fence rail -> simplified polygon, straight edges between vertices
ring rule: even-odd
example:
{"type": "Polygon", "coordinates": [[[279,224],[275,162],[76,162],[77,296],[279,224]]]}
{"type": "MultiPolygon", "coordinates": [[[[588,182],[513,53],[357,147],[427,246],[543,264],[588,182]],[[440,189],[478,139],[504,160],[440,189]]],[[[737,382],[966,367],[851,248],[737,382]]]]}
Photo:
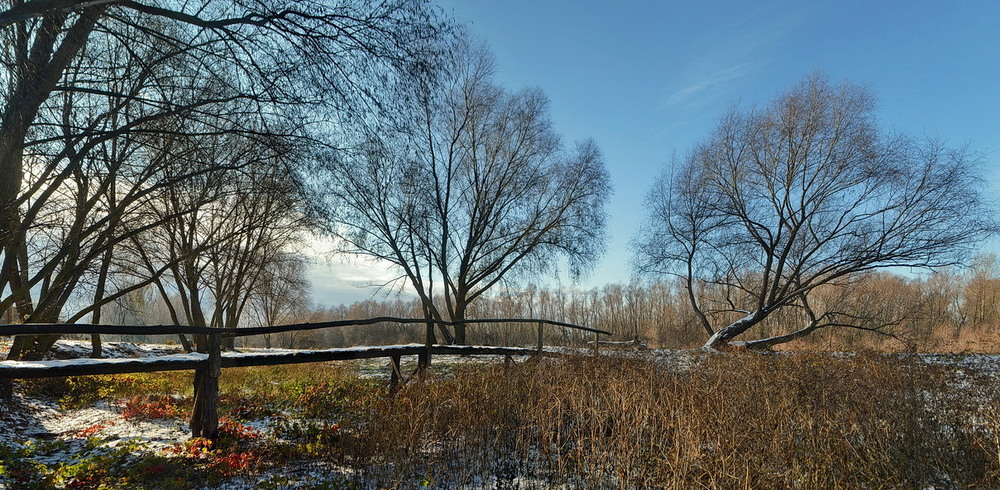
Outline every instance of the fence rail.
{"type": "MultiPolygon", "coordinates": [[[[18,379],[168,371],[204,369],[208,367],[209,353],[189,353],[138,358],[95,359],[85,358],[66,360],[34,361],[0,361],[0,379],[18,379]]],[[[221,353],[221,368],[244,367],[381,358],[391,358],[397,356],[414,356],[422,354],[426,349],[423,344],[378,346],[275,352],[221,353]]],[[[539,354],[538,350],[514,347],[436,345],[431,348],[434,355],[511,355],[523,356],[539,354]]],[[[551,351],[541,351],[543,356],[556,356],[561,354],[551,351]]]]}
{"type": "Polygon", "coordinates": [[[50,323],[15,324],[0,325],[0,335],[10,336],[17,335],[70,335],[83,334],[134,335],[205,335],[220,334],[223,338],[240,337],[287,332],[371,325],[382,323],[415,324],[420,325],[429,324],[451,326],[473,324],[506,324],[523,323],[549,325],[594,333],[600,335],[613,335],[608,331],[562,322],[548,320],[516,318],[512,319],[468,319],[460,321],[453,321],[392,317],[376,317],[367,319],[301,323],[276,326],[241,328],[221,328],[167,325],[148,325],[144,326],[124,325],[50,323]]]}
{"type": "Polygon", "coordinates": [[[543,330],[546,325],[595,333],[595,350],[600,344],[600,336],[612,334],[603,330],[561,322],[537,319],[469,319],[458,322],[398,317],[377,317],[368,319],[319,322],[252,328],[226,329],[168,325],[139,326],[131,325],[70,324],[16,324],[0,325],[0,336],[95,334],[122,335],[204,335],[206,342],[198,348],[204,352],[134,359],[80,359],[56,361],[0,361],[0,379],[32,378],[184,370],[194,370],[194,404],[190,424],[193,437],[217,438],[218,432],[218,382],[222,368],[318,362],[386,357],[392,361],[391,383],[395,384],[400,378],[400,358],[406,355],[417,355],[421,369],[429,366],[432,355],[451,354],[474,355],[559,355],[543,349],[543,330]],[[222,353],[222,339],[275,333],[370,325],[380,323],[427,325],[427,341],[423,344],[360,347],[274,353],[222,353]],[[537,324],[538,340],[534,349],[514,347],[450,345],[432,344],[431,325],[463,325],[484,323],[523,324],[537,324]]]}

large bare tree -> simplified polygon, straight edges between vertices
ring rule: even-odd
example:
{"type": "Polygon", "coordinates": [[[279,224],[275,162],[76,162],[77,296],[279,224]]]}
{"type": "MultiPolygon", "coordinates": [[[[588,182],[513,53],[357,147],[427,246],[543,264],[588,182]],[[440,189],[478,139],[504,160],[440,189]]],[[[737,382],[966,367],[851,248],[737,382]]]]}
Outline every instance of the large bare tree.
{"type": "Polygon", "coordinates": [[[229,328],[238,328],[252,297],[270,269],[287,260],[286,255],[296,252],[295,246],[306,226],[300,205],[299,190],[288,167],[295,155],[289,148],[242,147],[228,135],[211,139],[200,159],[238,168],[231,172],[206,174],[166,189],[150,202],[149,212],[158,225],[136,236],[127,252],[145,268],[145,277],[151,277],[176,324],[229,328]]]}
{"type": "Polygon", "coordinates": [[[765,348],[798,338],[823,327],[838,326],[877,330],[879,326],[857,321],[811,293],[827,285],[847,286],[859,273],[885,268],[931,268],[957,264],[996,227],[983,200],[975,160],[968,151],[945,148],[938,143],[889,134],[878,127],[874,112],[874,97],[865,89],[849,83],[832,84],[821,74],[812,74],[763,109],[733,110],[723,117],[715,131],[655,185],[648,198],[649,224],[635,241],[639,271],[652,274],[669,274],[678,277],[708,338],[706,348],[724,347],[778,311],[794,311],[799,323],[786,333],[743,343],[750,348],[765,348]]]}
{"type": "MultiPolygon", "coordinates": [[[[420,2],[316,1],[226,1],[174,2],[17,0],[0,6],[0,185],[0,308],[15,310],[19,321],[77,320],[100,311],[100,305],[151,281],[167,267],[110,294],[106,286],[121,244],[156,224],[144,210],[148,199],[165,188],[213,173],[234,170],[211,162],[195,162],[182,152],[192,145],[177,143],[189,137],[227,134],[240,148],[286,139],[310,139],[336,125],[372,123],[384,100],[380,86],[401,72],[429,71],[428,52],[447,27],[427,4],[420,2]],[[85,292],[94,302],[70,313],[63,310],[69,299],[85,292]]],[[[55,339],[21,338],[10,357],[39,357],[55,339]]]]}
{"type": "MultiPolygon", "coordinates": [[[[603,249],[605,217],[604,202],[611,191],[601,152],[591,140],[565,150],[548,117],[548,100],[537,88],[511,92],[492,81],[493,60],[482,48],[458,48],[450,79],[437,91],[429,86],[415,98],[419,102],[404,133],[370,139],[362,145],[356,159],[331,159],[327,168],[332,187],[327,195],[330,226],[348,253],[363,254],[394,265],[420,296],[427,318],[462,321],[470,304],[496,284],[522,275],[549,271],[560,258],[567,259],[571,272],[578,273],[593,262],[603,249]]],[[[459,325],[453,335],[441,328],[448,341],[466,343],[465,327],[459,325]]]]}

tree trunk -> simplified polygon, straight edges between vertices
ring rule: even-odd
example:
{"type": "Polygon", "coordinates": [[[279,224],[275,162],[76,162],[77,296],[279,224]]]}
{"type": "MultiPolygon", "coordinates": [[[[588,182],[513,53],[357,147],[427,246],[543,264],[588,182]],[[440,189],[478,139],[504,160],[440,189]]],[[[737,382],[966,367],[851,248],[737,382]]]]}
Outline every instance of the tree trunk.
{"type": "Polygon", "coordinates": [[[448,330],[447,326],[442,324],[438,324],[439,330],[444,337],[447,344],[452,345],[456,344],[456,339],[454,335],[448,330]]]}
{"type": "Polygon", "coordinates": [[[184,334],[179,334],[178,337],[183,349],[186,353],[190,353],[194,350],[192,345],[184,334]]]}
{"type": "Polygon", "coordinates": [[[390,368],[391,372],[390,377],[390,394],[394,394],[398,391],[400,383],[402,379],[401,368],[401,355],[394,355],[390,357],[390,368]]]}
{"type": "Polygon", "coordinates": [[[218,411],[219,377],[221,373],[221,339],[219,333],[207,336],[207,345],[203,344],[209,355],[209,360],[207,368],[197,369],[195,373],[194,388],[194,404],[190,424],[192,432],[192,437],[202,437],[214,440],[218,438],[218,411]]]}
{"type": "Polygon", "coordinates": [[[203,353],[208,353],[208,336],[203,334],[193,334],[194,342],[194,348],[196,352],[203,353]]]}
{"type": "Polygon", "coordinates": [[[427,368],[431,365],[431,348],[436,343],[436,339],[434,331],[435,326],[434,323],[428,322],[425,329],[425,349],[418,357],[418,369],[423,370],[427,368]]]}
{"type": "MultiPolygon", "coordinates": [[[[23,181],[23,159],[24,141],[42,105],[52,92],[66,68],[86,42],[97,20],[106,9],[105,4],[83,10],[71,26],[64,25],[67,14],[52,14],[44,17],[36,34],[26,66],[21,67],[20,75],[14,84],[8,104],[0,118],[0,247],[4,250],[5,260],[11,260],[28,245],[20,242],[18,230],[21,226],[17,201],[23,181]]],[[[51,347],[60,336],[21,336],[16,338],[7,359],[39,360],[51,347]]],[[[51,320],[58,320],[57,311],[51,320]]]]}
{"type": "MultiPolygon", "coordinates": [[[[424,318],[431,320],[441,320],[441,316],[433,306],[428,304],[429,300],[427,300],[422,302],[422,307],[424,314],[424,318]]],[[[455,338],[445,325],[441,324],[437,324],[438,329],[448,344],[455,344],[455,338]]],[[[428,340],[433,339],[433,343],[437,343],[432,331],[428,335],[428,340]]],[[[428,328],[433,328],[434,323],[428,323],[428,328]]]]}
{"type": "Polygon", "coordinates": [[[759,311],[756,311],[738,320],[714,333],[702,347],[710,350],[719,350],[728,348],[732,339],[740,335],[751,328],[767,315],[759,311]]]}
{"type": "MultiPolygon", "coordinates": [[[[94,302],[97,306],[92,315],[92,324],[100,324],[102,320],[102,315],[103,305],[101,304],[104,298],[110,266],[113,256],[114,246],[109,246],[103,256],[99,272],[94,298],[94,302]]],[[[91,334],[91,343],[92,347],[91,358],[102,358],[102,342],[99,334],[91,334]]],[[[111,231],[115,230],[112,224],[111,231]]]]}
{"type": "MultiPolygon", "coordinates": [[[[467,345],[467,325],[460,323],[454,326],[455,336],[454,343],[460,345],[467,345]]],[[[467,304],[463,299],[456,298],[456,307],[452,321],[456,322],[460,322],[466,318],[467,304]]]]}
{"type": "Polygon", "coordinates": [[[15,240],[18,235],[17,230],[19,226],[19,215],[16,203],[22,180],[21,155],[22,149],[18,146],[13,145],[9,138],[0,136],[0,248],[4,253],[4,274],[14,274],[16,250],[15,240]]]}
{"type": "Polygon", "coordinates": [[[821,327],[817,321],[812,321],[805,327],[797,331],[764,339],[749,341],[744,344],[746,348],[753,350],[768,350],[777,345],[795,340],[806,336],[821,327]]]}
{"type": "Polygon", "coordinates": [[[41,360],[43,357],[61,337],[60,335],[22,335],[20,336],[15,336],[11,349],[7,356],[8,360],[21,360],[34,361],[41,360]]]}
{"type": "Polygon", "coordinates": [[[91,358],[101,358],[103,354],[102,349],[102,342],[100,334],[91,334],[91,358]]]}

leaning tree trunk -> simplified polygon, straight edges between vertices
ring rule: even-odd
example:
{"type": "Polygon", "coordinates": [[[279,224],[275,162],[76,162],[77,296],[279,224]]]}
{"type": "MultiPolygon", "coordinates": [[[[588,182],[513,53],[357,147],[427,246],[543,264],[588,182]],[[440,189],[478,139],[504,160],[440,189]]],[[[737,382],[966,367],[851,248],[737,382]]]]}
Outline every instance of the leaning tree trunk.
{"type": "Polygon", "coordinates": [[[194,349],[191,343],[184,334],[179,334],[178,337],[183,349],[185,353],[190,353],[194,351],[194,349]]]}
{"type": "Polygon", "coordinates": [[[805,327],[799,330],[786,334],[758,340],[749,341],[744,344],[747,349],[760,351],[769,350],[774,346],[802,338],[810,334],[823,326],[817,320],[813,320],[805,327]]]}
{"type": "MultiPolygon", "coordinates": [[[[425,300],[422,306],[425,318],[429,320],[441,320],[441,316],[432,306],[428,306],[425,300]]],[[[456,340],[455,337],[448,329],[445,325],[438,323],[437,325],[438,329],[446,341],[450,345],[455,344],[456,340]]],[[[433,321],[427,324],[432,325],[433,321]]]]}
{"type": "Polygon", "coordinates": [[[761,321],[767,315],[759,310],[746,316],[715,332],[702,347],[711,350],[723,350],[730,347],[731,341],[751,328],[761,321]]]}

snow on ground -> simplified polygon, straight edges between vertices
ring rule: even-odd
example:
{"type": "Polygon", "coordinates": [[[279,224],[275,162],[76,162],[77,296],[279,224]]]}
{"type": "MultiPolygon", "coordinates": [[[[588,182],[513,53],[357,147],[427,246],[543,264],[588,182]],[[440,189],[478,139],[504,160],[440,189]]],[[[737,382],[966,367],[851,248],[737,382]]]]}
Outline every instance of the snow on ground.
{"type": "Polygon", "coordinates": [[[190,353],[188,354],[176,354],[129,358],[104,358],[100,359],[88,358],[80,358],[34,361],[0,361],[0,370],[6,367],[15,368],[36,368],[41,369],[57,367],[119,364],[151,363],[177,361],[201,361],[208,358],[207,354],[190,353]]]}
{"type": "MultiPolygon", "coordinates": [[[[102,357],[111,359],[124,358],[132,358],[173,354],[182,353],[181,347],[177,345],[153,344],[140,344],[129,342],[103,342],[102,347],[102,357]]],[[[76,340],[59,340],[46,358],[51,359],[68,359],[89,357],[91,353],[91,342],[76,340]]]]}
{"type": "MultiPolygon", "coordinates": [[[[67,442],[66,448],[47,456],[53,463],[69,456],[92,435],[107,440],[110,446],[123,441],[136,440],[151,451],[161,451],[189,438],[190,432],[186,421],[174,419],[152,420],[135,419],[127,420],[122,416],[120,407],[104,401],[82,409],[62,410],[54,400],[27,398],[17,393],[12,404],[0,404],[0,445],[12,447],[30,440],[61,440],[67,442]]],[[[994,386],[1000,381],[1000,355],[974,354],[896,354],[888,356],[916,359],[929,365],[949,368],[949,387],[959,391],[994,386]]],[[[256,482],[278,475],[292,487],[326,480],[333,475],[352,476],[352,470],[316,461],[303,461],[301,465],[290,465],[282,469],[269,470],[275,475],[266,474],[247,479],[235,478],[220,488],[253,488],[256,482]]],[[[601,354],[649,359],[671,370],[686,371],[695,367],[707,356],[717,355],[698,350],[658,349],[642,351],[602,349],[601,354]]],[[[180,354],[179,346],[106,342],[103,351],[109,359],[133,359],[137,358],[203,356],[199,354],[180,354]]],[[[441,355],[432,357],[436,372],[446,373],[458,366],[474,364],[495,364],[507,361],[505,356],[494,355],[488,356],[441,355]]],[[[90,341],[60,340],[52,357],[62,359],[78,358],[75,362],[89,362],[90,341]]],[[[356,367],[360,375],[369,378],[387,379],[389,375],[389,359],[360,359],[345,362],[356,367]]],[[[417,356],[404,356],[401,371],[407,376],[417,369],[417,356]]],[[[241,349],[246,355],[298,352],[280,349],[241,349]]],[[[268,430],[269,420],[260,420],[248,424],[262,432],[268,430]]],[[[589,349],[559,349],[563,353],[587,354],[594,352],[589,349]]],[[[501,482],[484,482],[482,488],[498,486],[501,482]]],[[[522,481],[522,487],[534,487],[534,481],[522,481]]],[[[355,351],[382,347],[360,346],[355,351]]],[[[42,363],[74,362],[49,360],[42,363]]],[[[0,343],[0,352],[9,347],[0,343]]],[[[931,400],[938,397],[928,393],[931,400]]]]}
{"type": "Polygon", "coordinates": [[[1000,378],[1000,355],[992,354],[946,354],[923,353],[919,354],[911,354],[929,365],[938,365],[955,367],[960,369],[959,373],[966,371],[980,375],[985,375],[1000,378]]]}
{"type": "MultiPolygon", "coordinates": [[[[179,345],[154,344],[143,344],[128,342],[102,342],[102,357],[110,359],[131,358],[177,354],[183,352],[179,345]]],[[[86,358],[90,356],[92,349],[90,340],[73,340],[59,339],[44,359],[48,360],[86,358]]],[[[7,337],[0,339],[0,357],[5,357],[10,348],[11,338],[7,337]]]]}
{"type": "MultiPolygon", "coordinates": [[[[88,436],[97,436],[112,441],[138,440],[143,446],[155,451],[169,447],[188,438],[190,434],[187,422],[175,419],[152,420],[126,419],[120,414],[120,408],[104,401],[82,409],[62,410],[56,400],[25,397],[18,393],[12,403],[0,405],[0,445],[14,446],[28,440],[69,440],[65,455],[69,453],[88,436]]],[[[59,340],[46,360],[30,362],[16,361],[0,361],[0,368],[8,364],[24,367],[46,367],[58,365],[127,362],[151,362],[159,360],[196,360],[205,358],[205,354],[181,354],[178,346],[121,342],[105,342],[103,346],[104,359],[90,359],[91,347],[89,341],[59,340]]],[[[482,356],[440,355],[433,358],[434,365],[444,371],[456,365],[500,363],[506,356],[482,356]]],[[[356,365],[361,376],[387,379],[389,375],[389,360],[376,358],[344,361],[356,365]]],[[[265,354],[299,353],[312,351],[280,349],[242,349],[242,352],[224,354],[235,357],[265,354]]],[[[404,356],[401,365],[405,375],[417,370],[417,356],[404,356]]],[[[303,469],[301,477],[308,478],[312,472],[330,473],[331,468],[319,469],[303,469]]],[[[248,424],[264,432],[269,428],[267,419],[248,424]]],[[[357,346],[348,349],[358,351],[384,348],[384,346],[357,346]]],[[[10,340],[0,343],[0,353],[9,350],[10,340]]],[[[61,453],[56,453],[51,458],[59,458],[61,453]]]]}
{"type": "MultiPolygon", "coordinates": [[[[121,416],[119,408],[103,400],[92,406],[73,410],[62,410],[55,399],[27,398],[17,392],[12,403],[0,404],[0,445],[14,447],[28,441],[61,440],[68,442],[65,449],[54,453],[48,457],[53,462],[78,450],[85,442],[87,436],[97,436],[108,439],[113,447],[117,441],[135,440],[154,451],[168,447],[189,437],[190,431],[186,422],[174,419],[154,420],[125,419],[121,416]]],[[[103,346],[104,360],[90,359],[91,347],[89,341],[59,340],[46,360],[29,363],[40,366],[71,363],[82,364],[101,362],[133,362],[139,360],[186,358],[205,355],[197,354],[181,354],[178,346],[124,342],[105,342],[103,346]]],[[[9,340],[0,344],[0,352],[6,353],[10,345],[9,340]]],[[[3,360],[0,365],[9,363],[3,360]]]]}
{"type": "MultiPolygon", "coordinates": [[[[0,444],[8,444],[16,441],[70,438],[90,429],[93,435],[99,435],[120,439],[137,439],[150,443],[152,447],[165,446],[186,438],[189,432],[185,424],[171,424],[167,421],[127,421],[121,417],[117,410],[106,401],[102,401],[91,407],[74,410],[62,410],[55,400],[26,398],[16,393],[12,404],[0,404],[0,444]]],[[[103,347],[104,358],[119,362],[159,357],[188,359],[191,355],[180,354],[179,346],[152,344],[139,344],[128,342],[104,342],[103,347]]],[[[90,341],[59,340],[46,360],[29,363],[40,366],[71,363],[80,364],[99,362],[108,362],[89,358],[91,351],[90,341]]],[[[0,352],[6,353],[10,345],[9,339],[0,343],[0,352]]]]}
{"type": "Polygon", "coordinates": [[[29,399],[16,393],[13,405],[0,405],[0,444],[11,445],[25,440],[80,439],[90,435],[97,435],[114,440],[139,440],[152,449],[161,449],[188,438],[190,431],[185,422],[174,420],[125,420],[115,407],[103,400],[93,406],[72,410],[62,410],[54,400],[29,399]]]}

